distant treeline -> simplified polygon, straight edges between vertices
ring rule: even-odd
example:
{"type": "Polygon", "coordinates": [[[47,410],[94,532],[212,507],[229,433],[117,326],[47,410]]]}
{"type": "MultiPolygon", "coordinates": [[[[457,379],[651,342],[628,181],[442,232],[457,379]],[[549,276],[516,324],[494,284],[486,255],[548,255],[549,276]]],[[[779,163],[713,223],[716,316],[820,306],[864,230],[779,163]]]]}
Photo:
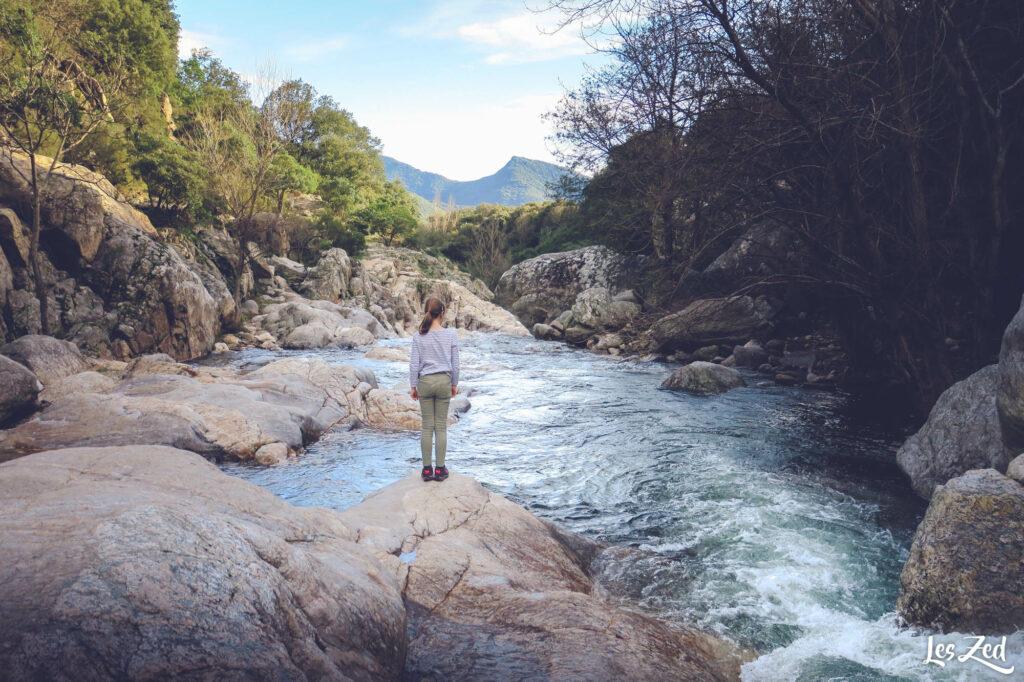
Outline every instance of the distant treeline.
{"type": "Polygon", "coordinates": [[[589,233],[618,248],[650,254],[683,281],[750,225],[772,221],[798,236],[802,255],[792,269],[761,283],[764,289],[802,286],[828,311],[857,362],[887,366],[892,376],[914,388],[927,404],[956,377],[994,360],[1003,328],[1019,305],[1024,276],[1024,2],[1004,0],[552,0],[551,6],[595,29],[614,60],[566,96],[554,117],[569,166],[597,172],[579,193],[579,217],[589,233]]]}

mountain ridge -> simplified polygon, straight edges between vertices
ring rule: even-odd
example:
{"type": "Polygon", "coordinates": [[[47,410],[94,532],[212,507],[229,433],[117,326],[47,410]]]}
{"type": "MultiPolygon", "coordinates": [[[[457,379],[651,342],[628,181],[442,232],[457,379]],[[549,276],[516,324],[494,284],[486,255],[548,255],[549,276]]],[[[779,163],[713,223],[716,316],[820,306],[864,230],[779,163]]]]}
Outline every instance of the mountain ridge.
{"type": "Polygon", "coordinates": [[[469,181],[454,181],[440,174],[421,170],[411,165],[385,155],[383,158],[388,181],[400,179],[409,191],[429,202],[439,199],[443,206],[450,202],[462,208],[487,203],[517,206],[534,201],[544,201],[552,198],[548,189],[548,183],[555,183],[568,170],[551,163],[514,155],[503,167],[493,174],[469,181]]]}

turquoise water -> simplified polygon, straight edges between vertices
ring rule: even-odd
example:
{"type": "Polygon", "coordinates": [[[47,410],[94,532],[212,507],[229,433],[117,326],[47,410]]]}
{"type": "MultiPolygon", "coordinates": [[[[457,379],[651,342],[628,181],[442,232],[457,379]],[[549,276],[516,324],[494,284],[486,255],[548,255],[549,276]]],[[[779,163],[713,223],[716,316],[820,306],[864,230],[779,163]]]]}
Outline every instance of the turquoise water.
{"type": "MultiPolygon", "coordinates": [[[[543,517],[602,542],[639,549],[642,557],[607,551],[598,560],[599,579],[612,592],[662,618],[697,624],[754,650],[760,657],[743,667],[744,680],[1008,679],[971,661],[939,667],[922,663],[927,652],[927,634],[899,628],[893,611],[901,568],[924,508],[894,465],[894,453],[904,434],[897,428],[882,428],[846,395],[796,388],[740,388],[720,396],[698,397],[658,389],[669,370],[665,365],[626,361],[526,339],[476,333],[462,344],[464,386],[472,390],[472,409],[450,430],[448,465],[543,517]]],[[[419,467],[418,434],[356,430],[331,433],[293,461],[270,469],[225,463],[224,470],[265,487],[293,503],[343,509],[419,467]]],[[[365,360],[357,351],[325,350],[297,353],[373,368],[382,387],[407,381],[407,364],[365,360]]],[[[281,356],[261,350],[230,355],[232,364],[256,366],[281,356]]],[[[1024,637],[1014,635],[1006,647],[1024,674],[1024,637]]],[[[956,632],[935,641],[967,643],[956,632]]],[[[408,347],[408,339],[383,342],[408,347]]]]}

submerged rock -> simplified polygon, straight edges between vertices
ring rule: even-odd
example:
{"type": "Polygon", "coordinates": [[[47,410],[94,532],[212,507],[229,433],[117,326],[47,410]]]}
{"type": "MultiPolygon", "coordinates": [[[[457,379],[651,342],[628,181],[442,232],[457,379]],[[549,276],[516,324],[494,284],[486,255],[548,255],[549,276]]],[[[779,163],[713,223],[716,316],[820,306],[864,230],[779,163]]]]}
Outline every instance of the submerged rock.
{"type": "Polygon", "coordinates": [[[0,567],[0,666],[6,679],[239,679],[262,680],[350,679],[399,679],[405,662],[406,616],[399,584],[368,549],[355,543],[356,534],[328,510],[291,506],[264,489],[225,474],[195,454],[149,445],[118,448],[77,448],[42,453],[0,465],[0,506],[17,512],[0,515],[0,543],[5,549],[0,567]]]}
{"type": "Polygon", "coordinates": [[[1024,626],[1024,508],[1024,486],[990,469],[970,471],[936,488],[924,518],[918,528],[900,579],[900,593],[896,608],[908,622],[942,630],[991,634],[1015,631],[1024,626]]]}
{"type": "Polygon", "coordinates": [[[699,394],[713,394],[722,393],[735,388],[745,386],[746,382],[738,371],[732,368],[704,361],[696,361],[677,369],[663,381],[660,388],[689,392],[699,394]]]}
{"type": "Polygon", "coordinates": [[[991,365],[958,382],[945,391],[935,403],[925,424],[903,444],[896,455],[897,463],[910,480],[916,493],[927,500],[936,487],[972,469],[989,468],[1005,471],[1012,455],[1002,442],[996,404],[996,392],[999,381],[999,370],[996,365],[991,365]]]}
{"type": "Polygon", "coordinates": [[[445,483],[422,483],[417,472],[369,496],[364,502],[340,514],[346,525],[359,530],[359,544],[374,549],[381,560],[393,569],[408,608],[409,634],[405,678],[409,679],[737,680],[740,657],[735,650],[717,638],[676,624],[671,627],[651,617],[619,607],[604,598],[590,576],[590,564],[602,547],[539,518],[455,472],[445,483]]]}

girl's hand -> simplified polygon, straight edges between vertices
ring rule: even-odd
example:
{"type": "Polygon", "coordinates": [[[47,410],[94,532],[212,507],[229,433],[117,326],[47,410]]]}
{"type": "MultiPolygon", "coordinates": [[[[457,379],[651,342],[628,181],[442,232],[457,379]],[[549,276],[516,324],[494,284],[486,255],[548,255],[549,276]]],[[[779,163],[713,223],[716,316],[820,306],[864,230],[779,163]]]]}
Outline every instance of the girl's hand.
{"type": "Polygon", "coordinates": [[[417,400],[418,400],[418,391],[416,387],[412,387],[411,390],[411,395],[412,399],[417,400]]]}
{"type": "Polygon", "coordinates": [[[457,387],[453,385],[451,388],[451,396],[454,397],[456,396],[457,391],[457,387]]]}

